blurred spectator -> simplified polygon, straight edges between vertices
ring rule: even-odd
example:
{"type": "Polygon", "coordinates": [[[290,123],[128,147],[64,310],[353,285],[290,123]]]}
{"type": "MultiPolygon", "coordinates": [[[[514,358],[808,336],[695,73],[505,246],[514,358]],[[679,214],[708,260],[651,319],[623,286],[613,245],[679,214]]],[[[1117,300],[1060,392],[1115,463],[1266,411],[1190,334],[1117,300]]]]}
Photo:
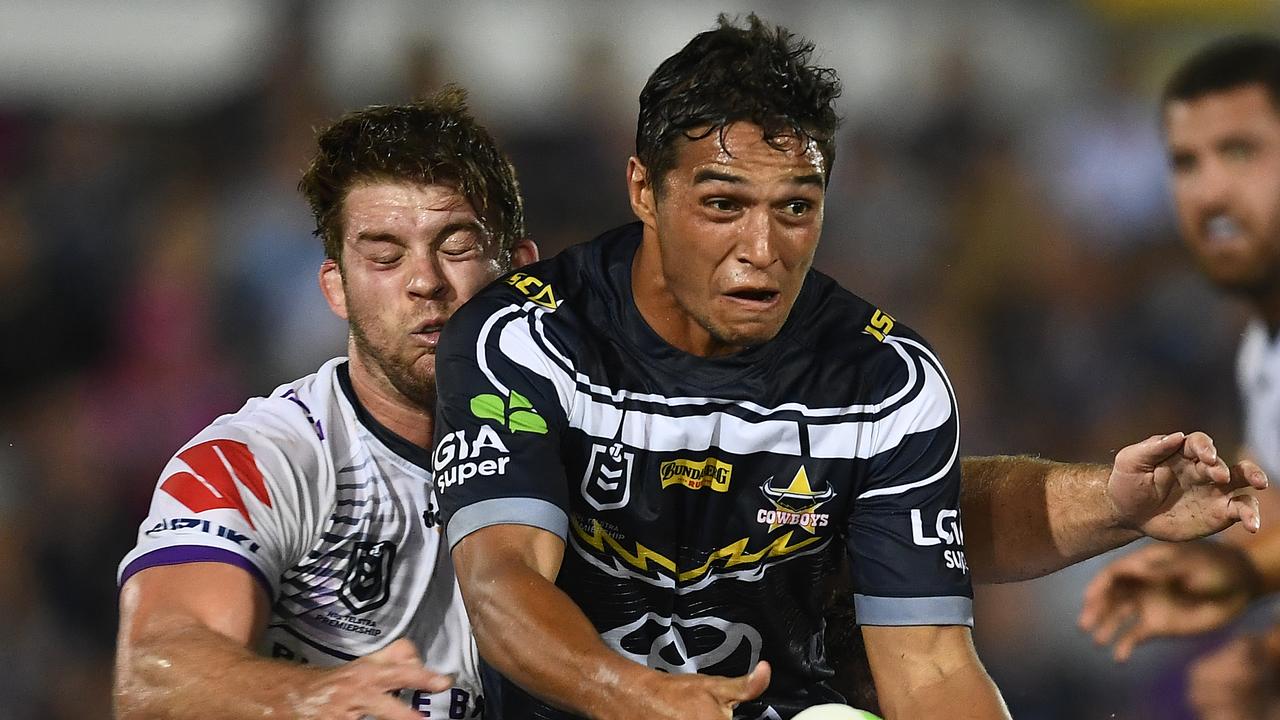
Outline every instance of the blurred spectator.
{"type": "MultiPolygon", "coordinates": [[[[322,250],[296,186],[315,125],[378,88],[401,88],[404,100],[450,81],[485,90],[482,116],[513,157],[526,192],[530,231],[548,255],[630,215],[621,189],[633,141],[637,66],[646,68],[723,10],[659,2],[614,18],[605,3],[586,12],[572,0],[528,5],[521,18],[545,14],[514,57],[546,57],[542,70],[477,62],[485,24],[502,20],[509,7],[495,0],[427,5],[389,0],[353,11],[343,3],[281,3],[270,11],[232,0],[176,0],[169,12],[204,12],[199,42],[259,35],[273,39],[251,54],[226,41],[227,58],[201,46],[210,77],[144,75],[113,67],[112,42],[127,50],[144,41],[172,54],[194,40],[129,31],[118,7],[63,0],[15,0],[0,7],[0,28],[48,14],[114,29],[95,36],[101,57],[25,55],[41,44],[7,37],[0,53],[10,71],[0,81],[0,336],[9,340],[0,359],[0,656],[10,670],[0,681],[0,720],[106,716],[115,617],[114,572],[143,515],[143,503],[171,449],[243,397],[304,373],[343,346],[343,325],[330,316],[315,283],[322,250]],[[551,99],[546,117],[492,98],[527,69],[551,99]],[[79,103],[75,83],[102,83],[119,83],[119,97],[177,97],[140,106],[79,103]],[[318,73],[317,49],[331,62],[401,73],[349,88],[359,73],[318,73]],[[386,38],[349,27],[365,10],[376,13],[386,38]],[[338,42],[345,27],[362,41],[338,42]]],[[[960,12],[943,0],[827,0],[783,18],[790,5],[774,3],[774,19],[809,37],[827,28],[856,28],[847,41],[874,40],[875,58],[839,71],[872,97],[850,90],[817,267],[928,336],[954,375],[968,453],[1030,452],[1063,459],[1105,461],[1117,447],[1153,432],[1204,427],[1231,449],[1237,434],[1229,389],[1238,314],[1207,291],[1172,237],[1150,74],[1165,75],[1159,60],[1228,27],[1147,22],[1130,13],[1119,30],[1073,5],[1046,12],[1041,3],[977,0],[960,12]],[[998,53],[1049,35],[1061,46],[1045,57],[1078,57],[1078,68],[998,53]],[[996,36],[1034,26],[1030,39],[996,36]]],[[[1118,670],[1073,630],[1085,569],[1018,586],[978,589],[977,644],[1018,718],[1183,717],[1186,709],[1157,702],[1163,670],[1186,646],[1167,645],[1118,670]]],[[[863,47],[830,47],[831,58],[857,59],[863,47]]]]}

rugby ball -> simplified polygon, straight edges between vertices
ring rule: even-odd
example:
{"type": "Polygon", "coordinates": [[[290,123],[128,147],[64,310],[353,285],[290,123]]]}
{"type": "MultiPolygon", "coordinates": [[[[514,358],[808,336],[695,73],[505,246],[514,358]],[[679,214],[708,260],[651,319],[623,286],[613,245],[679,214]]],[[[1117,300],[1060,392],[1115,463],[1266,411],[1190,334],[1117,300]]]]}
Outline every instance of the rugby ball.
{"type": "Polygon", "coordinates": [[[842,704],[832,703],[813,706],[806,709],[794,716],[793,720],[883,720],[878,716],[866,711],[842,704]]]}

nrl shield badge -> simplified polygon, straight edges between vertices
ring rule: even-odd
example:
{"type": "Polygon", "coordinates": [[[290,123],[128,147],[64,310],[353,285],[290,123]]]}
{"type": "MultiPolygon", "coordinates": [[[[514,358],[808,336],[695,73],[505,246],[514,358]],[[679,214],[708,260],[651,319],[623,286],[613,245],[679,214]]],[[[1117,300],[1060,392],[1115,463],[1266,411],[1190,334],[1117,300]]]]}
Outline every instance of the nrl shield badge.
{"type": "Polygon", "coordinates": [[[625,450],[621,443],[614,443],[608,447],[598,444],[593,444],[581,487],[582,494],[591,506],[598,510],[619,509],[628,503],[634,456],[633,452],[625,450]]]}
{"type": "Polygon", "coordinates": [[[339,593],[340,600],[354,613],[361,613],[381,607],[389,599],[393,565],[396,547],[392,540],[378,542],[357,542],[353,550],[347,575],[339,593]]]}

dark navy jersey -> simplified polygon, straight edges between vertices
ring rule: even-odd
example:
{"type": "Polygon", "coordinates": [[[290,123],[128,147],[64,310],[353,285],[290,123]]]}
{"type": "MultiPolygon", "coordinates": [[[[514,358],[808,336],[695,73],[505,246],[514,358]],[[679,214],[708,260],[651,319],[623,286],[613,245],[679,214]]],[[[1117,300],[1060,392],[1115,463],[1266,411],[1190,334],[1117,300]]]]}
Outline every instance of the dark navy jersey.
{"type": "MultiPolygon", "coordinates": [[[[959,514],[958,423],[954,396],[941,365],[925,342],[901,324],[816,271],[809,271],[789,319],[774,340],[727,357],[697,358],[667,344],[644,322],[631,297],[631,266],[642,232],[634,223],[507,276],[466,304],[448,323],[436,355],[439,395],[434,468],[449,544],[493,524],[529,524],[557,534],[567,543],[557,585],[581,607],[610,648],[655,670],[745,675],[760,658],[772,663],[773,679],[762,699],[739,706],[737,718],[789,718],[804,707],[843,699],[832,688],[822,640],[827,586],[847,551],[858,621],[865,625],[971,625],[971,591],[959,514]]],[[[505,720],[568,717],[508,685],[501,691],[505,720]]]]}

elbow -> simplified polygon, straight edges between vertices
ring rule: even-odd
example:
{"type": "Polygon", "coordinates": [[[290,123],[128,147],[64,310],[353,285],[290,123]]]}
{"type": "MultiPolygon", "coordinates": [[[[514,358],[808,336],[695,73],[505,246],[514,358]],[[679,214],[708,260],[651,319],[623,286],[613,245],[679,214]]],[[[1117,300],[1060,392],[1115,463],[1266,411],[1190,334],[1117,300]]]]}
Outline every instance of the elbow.
{"type": "Polygon", "coordinates": [[[143,701],[146,696],[136,676],[126,664],[117,664],[112,690],[112,699],[113,717],[119,720],[146,720],[153,716],[148,715],[146,706],[143,701]]]}

